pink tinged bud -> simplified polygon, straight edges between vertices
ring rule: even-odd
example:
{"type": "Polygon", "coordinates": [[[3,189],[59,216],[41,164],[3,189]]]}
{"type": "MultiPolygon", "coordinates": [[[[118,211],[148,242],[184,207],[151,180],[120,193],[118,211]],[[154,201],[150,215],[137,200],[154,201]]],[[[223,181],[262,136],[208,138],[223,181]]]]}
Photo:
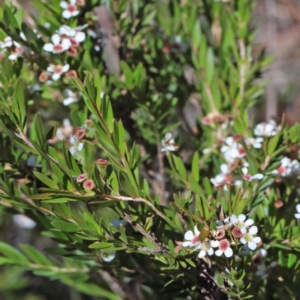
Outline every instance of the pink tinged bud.
{"type": "Polygon", "coordinates": [[[230,244],[228,240],[226,239],[224,239],[220,241],[219,245],[219,249],[223,251],[227,250],[230,246],[230,244]]]}
{"type": "Polygon", "coordinates": [[[105,159],[101,158],[97,160],[96,163],[97,164],[102,167],[105,167],[108,163],[109,162],[105,159]]]}
{"type": "Polygon", "coordinates": [[[241,228],[235,227],[232,229],[232,235],[236,238],[241,238],[244,234],[241,230],[241,228]]]}
{"type": "Polygon", "coordinates": [[[89,179],[85,181],[83,185],[84,188],[88,190],[92,190],[93,189],[95,185],[93,180],[91,179],[89,179]]]}
{"type": "Polygon", "coordinates": [[[80,175],[77,177],[77,182],[80,182],[78,183],[85,181],[87,179],[87,175],[84,173],[80,175]]]}
{"type": "Polygon", "coordinates": [[[223,229],[218,229],[217,232],[216,236],[214,237],[218,240],[222,239],[225,235],[225,230],[223,229]]]}

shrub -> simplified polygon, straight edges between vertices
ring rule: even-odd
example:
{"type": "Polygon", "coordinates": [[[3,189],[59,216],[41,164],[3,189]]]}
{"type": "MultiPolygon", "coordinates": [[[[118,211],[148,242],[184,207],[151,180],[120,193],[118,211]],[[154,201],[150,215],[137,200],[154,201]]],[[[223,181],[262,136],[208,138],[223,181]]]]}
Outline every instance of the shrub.
{"type": "Polygon", "coordinates": [[[262,69],[270,61],[263,53],[254,56],[253,43],[255,30],[250,26],[253,1],[106,1],[108,7],[96,1],[44,1],[34,0],[39,16],[33,21],[19,8],[6,5],[1,9],[0,120],[0,175],[1,181],[0,202],[3,213],[13,211],[15,222],[35,226],[25,216],[37,222],[37,233],[56,242],[50,250],[24,244],[16,249],[5,242],[0,242],[1,264],[18,266],[35,274],[58,280],[82,293],[105,299],[243,299],[255,296],[259,299],[296,299],[299,295],[299,229],[300,207],[297,186],[300,165],[297,159],[300,129],[298,123],[289,129],[282,120],[259,120],[249,114],[255,111],[255,104],[262,99],[266,82],[261,79],[262,69]]]}

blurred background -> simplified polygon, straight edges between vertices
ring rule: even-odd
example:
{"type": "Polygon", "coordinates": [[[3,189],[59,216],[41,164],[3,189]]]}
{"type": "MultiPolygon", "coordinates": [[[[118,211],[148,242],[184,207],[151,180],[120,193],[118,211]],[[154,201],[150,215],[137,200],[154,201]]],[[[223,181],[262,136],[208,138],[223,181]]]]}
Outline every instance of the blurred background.
{"type": "MultiPolygon", "coordinates": [[[[259,108],[255,108],[253,112],[257,121],[263,121],[272,118],[280,119],[284,113],[287,123],[291,125],[296,122],[300,122],[300,0],[257,0],[253,13],[253,27],[257,28],[256,40],[254,53],[258,54],[265,50],[266,55],[273,57],[273,62],[265,68],[263,78],[269,81],[266,90],[265,96],[259,104],[259,108]]],[[[0,267],[0,299],[7,300],[50,300],[55,299],[70,300],[97,299],[92,297],[83,295],[57,281],[53,281],[27,273],[23,273],[20,269],[0,267]]],[[[8,210],[3,211],[0,207],[0,239],[16,247],[21,243],[32,244],[40,250],[52,247],[54,242],[45,237],[40,237],[41,228],[35,227],[24,219],[13,218],[13,213],[8,210]]],[[[31,0],[11,0],[12,4],[18,7],[23,7],[27,13],[25,18],[28,25],[33,25],[33,20],[29,14],[38,18],[38,13],[31,5],[31,0]]],[[[0,0],[0,5],[4,2],[0,0]]]]}

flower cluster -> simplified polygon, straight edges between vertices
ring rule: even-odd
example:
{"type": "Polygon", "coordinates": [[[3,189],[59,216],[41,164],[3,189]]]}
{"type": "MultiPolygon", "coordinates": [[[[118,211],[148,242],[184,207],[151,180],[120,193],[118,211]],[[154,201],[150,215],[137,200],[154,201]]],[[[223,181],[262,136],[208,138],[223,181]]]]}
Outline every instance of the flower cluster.
{"type": "Polygon", "coordinates": [[[262,137],[269,137],[274,136],[279,133],[280,129],[281,131],[281,126],[278,126],[274,120],[270,120],[269,122],[264,122],[257,125],[254,130],[254,134],[257,136],[262,137]]]}
{"type": "Polygon", "coordinates": [[[217,231],[212,231],[202,237],[202,233],[198,230],[197,226],[194,226],[194,232],[190,230],[185,233],[184,237],[185,241],[182,242],[181,246],[196,250],[200,250],[198,256],[200,259],[207,255],[211,256],[214,254],[218,256],[224,255],[230,258],[233,254],[233,250],[231,246],[236,246],[239,244],[243,244],[242,248],[243,256],[251,250],[255,250],[261,242],[261,238],[256,235],[258,231],[257,226],[253,226],[254,222],[252,219],[246,219],[246,216],[242,214],[237,217],[234,213],[232,216],[227,218],[223,221],[217,221],[217,231]]]}
{"type": "Polygon", "coordinates": [[[291,160],[291,159],[287,157],[283,157],[281,160],[281,164],[280,167],[273,171],[272,173],[280,176],[285,177],[292,175],[294,173],[299,173],[300,167],[300,163],[296,160],[291,160]]]}
{"type": "Polygon", "coordinates": [[[85,1],[83,0],[69,0],[69,2],[63,1],[60,2],[60,7],[64,9],[62,13],[62,16],[66,19],[79,15],[80,11],[78,10],[78,6],[83,6],[85,5],[85,1]]]}
{"type": "MultiPolygon", "coordinates": [[[[210,180],[216,188],[224,187],[225,191],[230,185],[241,186],[242,184],[242,179],[250,182],[263,179],[264,175],[260,173],[256,174],[249,174],[248,171],[249,164],[247,160],[247,153],[244,148],[245,144],[250,151],[252,148],[257,149],[261,149],[265,139],[275,135],[281,130],[281,127],[276,124],[272,119],[270,122],[258,124],[254,130],[254,135],[257,137],[244,137],[241,135],[236,135],[224,137],[221,136],[217,139],[221,140],[220,151],[226,163],[221,165],[220,170],[222,172],[210,180]],[[242,172],[242,177],[241,174],[240,169],[242,172]]],[[[289,164],[290,169],[300,168],[298,161],[294,161],[289,164]]],[[[213,145],[212,150],[206,149],[204,150],[204,154],[208,153],[218,148],[218,145],[213,145]]],[[[228,126],[224,123],[221,127],[223,128],[223,125],[226,125],[226,131],[228,126]]],[[[272,173],[274,174],[280,171],[276,170],[272,173]]]]}
{"type": "Polygon", "coordinates": [[[66,25],[62,25],[58,30],[51,38],[52,43],[46,43],[43,47],[44,51],[55,53],[53,54],[58,54],[66,51],[68,55],[72,56],[76,56],[77,54],[77,50],[76,48],[84,41],[85,41],[86,36],[84,32],[82,30],[86,28],[89,25],[84,25],[79,27],[73,28],[70,27],[66,25]]]}
{"type": "Polygon", "coordinates": [[[93,180],[91,179],[87,179],[87,175],[84,173],[82,174],[80,174],[76,179],[76,180],[78,183],[82,183],[83,181],[83,187],[88,190],[92,190],[93,189],[95,185],[93,180]]]}
{"type": "Polygon", "coordinates": [[[17,42],[12,40],[12,38],[8,36],[2,41],[0,41],[0,50],[1,48],[0,55],[0,61],[3,59],[5,52],[9,52],[8,60],[15,60],[19,57],[21,57],[24,55],[25,51],[23,47],[17,42]]]}

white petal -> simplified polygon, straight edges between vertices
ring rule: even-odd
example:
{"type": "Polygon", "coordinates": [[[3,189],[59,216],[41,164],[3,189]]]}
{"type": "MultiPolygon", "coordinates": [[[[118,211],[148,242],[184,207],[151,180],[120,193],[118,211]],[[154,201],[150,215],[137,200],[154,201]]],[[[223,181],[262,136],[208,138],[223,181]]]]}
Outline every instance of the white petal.
{"type": "Polygon", "coordinates": [[[231,145],[235,142],[234,141],[233,137],[227,137],[225,141],[227,145],[231,145]]]}
{"type": "Polygon", "coordinates": [[[68,71],[70,67],[69,64],[67,64],[63,66],[62,71],[63,72],[67,72],[68,71]]]}
{"type": "Polygon", "coordinates": [[[25,34],[22,32],[20,32],[20,37],[25,41],[27,41],[25,34]]]}
{"type": "Polygon", "coordinates": [[[258,230],[257,226],[253,226],[249,229],[249,233],[252,235],[253,235],[257,234],[258,230]]]}
{"type": "Polygon", "coordinates": [[[236,215],[233,214],[231,217],[231,222],[236,223],[238,221],[238,217],[237,219],[236,215]]]}
{"type": "Polygon", "coordinates": [[[238,217],[238,220],[242,222],[246,219],[246,216],[244,214],[240,214],[238,217]]]}
{"type": "Polygon", "coordinates": [[[7,57],[11,60],[15,60],[17,57],[17,55],[13,53],[14,54],[12,54],[7,57]]]}
{"type": "Polygon", "coordinates": [[[249,249],[254,250],[255,250],[257,246],[255,242],[251,241],[252,242],[248,242],[248,245],[249,249]]]}
{"type": "Polygon", "coordinates": [[[221,164],[220,169],[223,174],[228,174],[229,172],[230,174],[229,169],[227,164],[221,164]]]}
{"type": "Polygon", "coordinates": [[[70,0],[70,4],[75,4],[76,2],[76,0],[70,0]]]}
{"type": "Polygon", "coordinates": [[[214,250],[211,248],[210,248],[207,253],[208,253],[209,257],[210,256],[214,254],[214,250]]]}
{"type": "Polygon", "coordinates": [[[83,143],[79,143],[78,147],[77,148],[78,151],[81,151],[83,149],[84,145],[83,143]]]}
{"type": "Polygon", "coordinates": [[[254,237],[253,240],[256,244],[259,244],[261,242],[261,238],[259,237],[254,237]]]}
{"type": "Polygon", "coordinates": [[[240,230],[242,234],[246,234],[247,230],[246,227],[242,227],[241,229],[240,227],[240,230]]]}
{"type": "Polygon", "coordinates": [[[203,250],[201,250],[198,255],[199,258],[204,258],[202,257],[206,256],[206,252],[203,250]]]}
{"type": "Polygon", "coordinates": [[[189,241],[186,241],[182,243],[182,246],[185,247],[189,247],[193,244],[189,241]]]}
{"type": "Polygon", "coordinates": [[[79,13],[78,9],[77,11],[73,12],[72,15],[73,16],[77,16],[79,13]]]}
{"type": "Polygon", "coordinates": [[[223,252],[222,250],[217,250],[216,252],[215,250],[215,255],[220,256],[224,253],[223,252]]]}
{"type": "Polygon", "coordinates": [[[242,171],[244,175],[248,174],[248,170],[245,166],[244,168],[243,166],[242,171]]]}
{"type": "Polygon", "coordinates": [[[300,219],[300,213],[296,213],[295,216],[296,219],[300,219]]]}
{"type": "Polygon", "coordinates": [[[72,154],[70,155],[74,155],[76,152],[76,150],[74,146],[72,146],[69,150],[69,152],[72,154]]]}
{"type": "Polygon", "coordinates": [[[231,158],[235,158],[239,157],[240,153],[239,152],[236,148],[232,149],[231,149],[229,153],[231,157],[231,158]]]}
{"type": "Polygon", "coordinates": [[[71,98],[67,98],[63,100],[63,104],[66,106],[67,106],[77,101],[77,99],[70,97],[71,98]]]}
{"type": "Polygon", "coordinates": [[[51,65],[47,67],[47,71],[52,73],[54,70],[52,65],[51,65]]]}
{"type": "Polygon", "coordinates": [[[54,45],[50,43],[48,43],[43,46],[43,50],[47,51],[48,52],[53,52],[54,48],[54,45]]]}
{"type": "Polygon", "coordinates": [[[219,241],[215,240],[211,240],[210,243],[211,247],[215,248],[219,246],[219,241]]]}
{"type": "Polygon", "coordinates": [[[51,39],[54,45],[55,45],[59,44],[60,40],[60,36],[57,34],[53,34],[55,35],[52,35],[51,39]]]}
{"type": "Polygon", "coordinates": [[[75,35],[75,40],[78,42],[83,42],[85,40],[85,36],[86,37],[84,32],[77,32],[76,37],[75,35]]]}
{"type": "Polygon", "coordinates": [[[195,224],[194,229],[195,235],[199,236],[200,235],[200,231],[198,229],[196,225],[195,224]]]}
{"type": "Polygon", "coordinates": [[[225,145],[223,146],[222,146],[220,150],[221,150],[222,153],[224,153],[228,151],[229,149],[229,147],[225,145]]]}
{"type": "Polygon", "coordinates": [[[187,240],[192,240],[194,236],[193,232],[190,230],[186,232],[184,236],[184,239],[187,240]]]}
{"type": "Polygon", "coordinates": [[[242,244],[246,244],[247,242],[243,236],[241,239],[240,237],[240,241],[242,244]]]}
{"type": "Polygon", "coordinates": [[[252,180],[260,180],[264,178],[264,175],[259,173],[251,177],[252,180]]]}
{"type": "Polygon", "coordinates": [[[247,221],[246,219],[245,226],[247,227],[253,225],[254,221],[252,219],[248,219],[247,221]]]}
{"type": "Polygon", "coordinates": [[[68,7],[68,3],[65,1],[61,1],[60,3],[60,7],[66,9],[68,7]]]}
{"type": "Polygon", "coordinates": [[[231,257],[233,254],[233,250],[231,248],[227,248],[229,249],[226,249],[224,253],[226,257],[231,257]]]}
{"type": "Polygon", "coordinates": [[[62,45],[64,49],[65,50],[69,49],[71,45],[71,43],[69,39],[63,39],[62,44],[62,45]]]}
{"type": "Polygon", "coordinates": [[[297,212],[300,213],[300,204],[297,204],[296,207],[297,212]]]}
{"type": "Polygon", "coordinates": [[[72,15],[69,11],[65,10],[64,12],[63,10],[62,16],[67,19],[71,18],[72,15]]]}
{"type": "Polygon", "coordinates": [[[60,78],[60,74],[56,73],[55,72],[52,76],[52,79],[56,81],[57,80],[60,78]]]}

